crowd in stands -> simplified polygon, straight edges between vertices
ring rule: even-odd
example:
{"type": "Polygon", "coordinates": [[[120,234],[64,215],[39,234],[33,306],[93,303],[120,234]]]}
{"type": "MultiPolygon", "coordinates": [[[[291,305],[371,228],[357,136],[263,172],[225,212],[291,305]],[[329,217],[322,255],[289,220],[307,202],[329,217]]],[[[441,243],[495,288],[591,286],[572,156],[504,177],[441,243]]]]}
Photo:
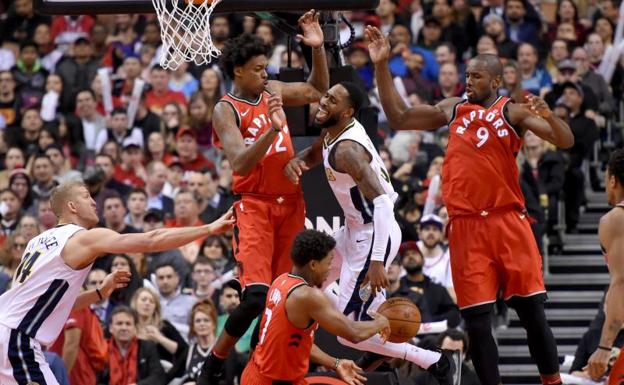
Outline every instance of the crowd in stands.
{"type": "MultiPolygon", "coordinates": [[[[48,197],[59,183],[82,178],[96,202],[101,224],[122,234],[209,223],[227,211],[233,202],[232,169],[220,150],[212,145],[212,113],[215,105],[231,84],[217,65],[184,64],[171,72],[158,65],[161,46],[160,27],[154,15],[114,15],[48,16],[37,13],[31,0],[17,0],[0,6],[0,294],[8,289],[27,242],[56,223],[48,197]]],[[[505,62],[500,94],[522,104],[529,93],[543,97],[557,116],[570,123],[576,143],[569,151],[557,150],[529,132],[518,161],[528,212],[536,221],[532,228],[544,253],[561,249],[561,232],[576,233],[587,188],[600,189],[601,162],[609,149],[621,145],[620,120],[624,72],[621,37],[615,33],[622,24],[617,0],[559,0],[552,10],[538,0],[382,0],[374,12],[345,12],[355,31],[354,43],[344,51],[346,64],[353,67],[379,115],[380,152],[400,197],[395,208],[405,242],[389,273],[389,294],[409,297],[420,307],[424,323],[446,322],[448,331],[422,340],[428,343],[467,351],[469,343],[461,331],[461,317],[455,301],[445,230],[448,216],[439,196],[439,179],[448,137],[445,126],[434,132],[392,132],[380,107],[372,66],[362,34],[364,25],[376,25],[389,35],[392,48],[390,66],[396,88],[409,105],[433,104],[445,98],[463,95],[466,61],[478,53],[496,54],[505,62]]],[[[157,253],[103,256],[95,263],[84,288],[97,288],[109,272],[123,268],[133,273],[130,285],[91,307],[72,313],[61,335],[49,352],[62,384],[142,384],[191,383],[240,295],[235,283],[236,267],[231,248],[231,234],[198,240],[181,248],[157,253]]],[[[289,61],[286,37],[269,23],[244,14],[218,15],[212,17],[211,32],[214,45],[222,49],[229,37],[244,33],[255,34],[273,47],[268,69],[272,77],[288,62],[307,71],[305,55],[294,46],[289,61]]],[[[235,384],[250,350],[252,326],[228,360],[224,383],[235,384]]],[[[436,383],[424,374],[405,367],[401,371],[419,384],[436,383]]],[[[463,372],[462,384],[479,384],[468,365],[463,372]]],[[[342,41],[349,39],[350,29],[345,24],[339,29],[342,41]]]]}

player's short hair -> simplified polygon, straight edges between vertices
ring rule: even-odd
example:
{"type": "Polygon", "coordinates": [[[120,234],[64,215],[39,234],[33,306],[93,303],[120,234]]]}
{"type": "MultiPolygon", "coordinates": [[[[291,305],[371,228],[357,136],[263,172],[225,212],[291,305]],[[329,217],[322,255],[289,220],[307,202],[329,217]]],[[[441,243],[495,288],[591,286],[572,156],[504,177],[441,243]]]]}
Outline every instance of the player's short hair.
{"type": "Polygon", "coordinates": [[[624,149],[619,149],[614,151],[613,151],[610,157],[608,164],[608,171],[611,176],[614,176],[617,181],[620,185],[624,186],[624,149]]]}
{"type": "Polygon", "coordinates": [[[78,187],[82,187],[87,188],[84,182],[80,181],[69,181],[58,186],[54,188],[51,194],[50,198],[51,208],[54,213],[59,219],[61,215],[66,204],[68,200],[72,197],[74,189],[78,187]]]}
{"type": "Polygon", "coordinates": [[[248,61],[257,56],[264,55],[268,57],[270,50],[268,45],[260,38],[256,36],[248,34],[243,34],[235,38],[228,40],[222,53],[220,61],[220,64],[223,71],[230,79],[234,79],[234,68],[245,65],[248,61]]]}
{"type": "Polygon", "coordinates": [[[296,267],[302,267],[314,260],[319,261],[325,258],[331,250],[335,248],[336,244],[335,240],[330,236],[322,232],[314,230],[302,230],[295,238],[291,250],[291,258],[296,267]]]}
{"type": "Polygon", "coordinates": [[[352,82],[344,81],[339,83],[342,87],[346,89],[349,96],[349,102],[351,106],[354,110],[354,116],[358,112],[364,103],[366,99],[366,95],[364,93],[358,85],[352,82]]]}
{"type": "Polygon", "coordinates": [[[109,322],[109,328],[111,324],[112,325],[115,315],[123,313],[129,315],[134,321],[135,326],[138,325],[138,320],[139,320],[137,312],[133,309],[128,306],[124,305],[120,305],[115,307],[111,314],[109,322]]]}
{"type": "MultiPolygon", "coordinates": [[[[488,71],[491,75],[496,76],[503,76],[503,67],[502,63],[497,55],[491,54],[479,54],[473,59],[485,64],[488,71]]],[[[457,66],[454,67],[457,69],[457,66]]]]}

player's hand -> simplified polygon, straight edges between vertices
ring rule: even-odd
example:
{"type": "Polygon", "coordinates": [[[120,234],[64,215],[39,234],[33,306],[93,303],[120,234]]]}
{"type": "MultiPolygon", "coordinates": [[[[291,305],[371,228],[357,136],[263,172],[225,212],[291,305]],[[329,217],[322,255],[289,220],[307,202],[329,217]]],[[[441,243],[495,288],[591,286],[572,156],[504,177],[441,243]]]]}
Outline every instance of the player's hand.
{"type": "Polygon", "coordinates": [[[283,102],[280,94],[272,93],[268,101],[269,116],[272,123],[273,128],[276,130],[281,131],[286,124],[286,117],[285,113],[283,109],[283,102]]]}
{"type": "Polygon", "coordinates": [[[233,208],[231,208],[218,219],[208,225],[207,226],[209,230],[210,235],[220,234],[231,229],[235,223],[233,208]]]}
{"type": "Polygon", "coordinates": [[[379,333],[384,343],[387,341],[391,334],[391,330],[389,322],[387,318],[381,314],[373,310],[369,310],[367,314],[374,320],[379,323],[379,333]]]}
{"type": "Polygon", "coordinates": [[[542,118],[547,119],[552,116],[552,112],[546,102],[541,98],[537,96],[533,95],[527,95],[526,97],[527,103],[523,104],[529,109],[529,111],[533,114],[542,118]]]}
{"type": "Polygon", "coordinates": [[[116,270],[106,276],[102,284],[102,287],[99,288],[101,295],[105,298],[109,298],[111,294],[114,290],[126,287],[130,281],[131,277],[131,273],[127,271],[123,270],[116,270]]]}
{"type": "Polygon", "coordinates": [[[606,372],[611,352],[601,349],[597,349],[589,358],[587,368],[589,376],[595,381],[600,380],[606,372]]]}
{"type": "Polygon", "coordinates": [[[319,48],[323,45],[324,39],[323,32],[319,23],[319,13],[312,9],[304,14],[298,21],[299,25],[304,33],[302,34],[298,34],[297,37],[299,39],[305,44],[313,48],[319,48]]]}
{"type": "Polygon", "coordinates": [[[378,28],[371,26],[367,26],[365,30],[365,35],[369,42],[368,47],[371,60],[374,64],[378,64],[389,60],[391,49],[388,37],[384,36],[382,32],[378,28]]]}
{"type": "Polygon", "coordinates": [[[367,378],[359,373],[363,373],[363,370],[350,360],[341,359],[337,368],[336,367],[336,372],[340,378],[345,382],[350,385],[363,385],[367,378]]]}
{"type": "Polygon", "coordinates": [[[309,168],[303,160],[295,157],[290,160],[284,169],[284,175],[295,185],[299,184],[299,180],[303,173],[304,172],[309,170],[309,168]]]}
{"type": "Polygon", "coordinates": [[[388,280],[384,264],[382,261],[372,261],[361,286],[362,287],[367,286],[365,285],[370,284],[371,290],[371,295],[374,296],[383,289],[389,286],[389,280],[388,280]]]}

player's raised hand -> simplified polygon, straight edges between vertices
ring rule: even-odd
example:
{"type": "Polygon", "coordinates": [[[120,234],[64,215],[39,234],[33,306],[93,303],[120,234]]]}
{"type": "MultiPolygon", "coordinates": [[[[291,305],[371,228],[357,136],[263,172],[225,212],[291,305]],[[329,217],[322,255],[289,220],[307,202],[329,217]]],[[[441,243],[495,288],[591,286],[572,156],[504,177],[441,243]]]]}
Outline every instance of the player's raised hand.
{"type": "Polygon", "coordinates": [[[594,381],[599,381],[604,375],[607,369],[608,364],[611,352],[603,349],[597,349],[590,357],[588,361],[587,369],[590,376],[594,381]]]}
{"type": "Polygon", "coordinates": [[[552,111],[547,104],[543,99],[537,96],[533,95],[527,95],[526,98],[527,103],[523,105],[525,105],[529,110],[533,114],[542,118],[547,119],[552,115],[552,111]]]}
{"type": "Polygon", "coordinates": [[[367,26],[365,30],[365,36],[369,42],[368,46],[369,52],[371,59],[374,64],[378,64],[389,60],[391,49],[388,37],[384,36],[384,35],[378,28],[371,26],[367,26]]]}
{"type": "Polygon", "coordinates": [[[285,113],[283,109],[283,103],[282,99],[280,95],[276,93],[271,93],[268,102],[269,116],[272,123],[274,129],[280,131],[283,129],[286,124],[286,117],[285,113]]]}
{"type": "Polygon", "coordinates": [[[304,14],[299,20],[298,22],[304,34],[298,34],[297,37],[299,39],[305,44],[313,48],[319,48],[323,45],[324,37],[323,32],[319,23],[319,13],[313,9],[304,14]]]}
{"type": "Polygon", "coordinates": [[[384,264],[382,261],[372,261],[361,286],[363,287],[370,283],[371,291],[371,295],[375,296],[377,292],[389,286],[389,280],[388,280],[384,264]]]}
{"type": "Polygon", "coordinates": [[[371,318],[380,324],[379,333],[381,336],[383,342],[385,343],[388,339],[390,337],[391,331],[390,325],[388,319],[383,315],[370,309],[367,313],[371,318]]]}
{"type": "Polygon", "coordinates": [[[129,271],[121,270],[116,270],[106,276],[103,282],[102,287],[99,288],[101,294],[103,298],[108,298],[114,290],[126,287],[130,281],[131,277],[131,273],[129,271]]]}
{"type": "Polygon", "coordinates": [[[300,178],[304,172],[309,170],[309,168],[303,160],[295,157],[290,160],[284,169],[284,175],[295,185],[299,184],[300,178]]]}
{"type": "Polygon", "coordinates": [[[336,372],[340,378],[345,382],[350,385],[363,385],[367,378],[360,374],[364,371],[359,367],[351,360],[341,359],[336,370],[336,372]]]}
{"type": "Polygon", "coordinates": [[[231,229],[235,223],[233,208],[231,208],[218,219],[208,225],[209,229],[211,235],[219,234],[231,229]]]}

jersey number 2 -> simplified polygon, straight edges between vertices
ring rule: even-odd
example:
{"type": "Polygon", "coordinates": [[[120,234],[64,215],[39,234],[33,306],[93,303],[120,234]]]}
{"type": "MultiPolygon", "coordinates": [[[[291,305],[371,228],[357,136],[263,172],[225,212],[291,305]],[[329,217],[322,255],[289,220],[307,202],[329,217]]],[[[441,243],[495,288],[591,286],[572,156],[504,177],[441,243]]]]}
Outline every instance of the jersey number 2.
{"type": "Polygon", "coordinates": [[[24,256],[15,273],[16,281],[21,284],[28,278],[31,273],[32,268],[37,259],[41,255],[39,251],[36,251],[32,254],[28,253],[24,256]]]}

